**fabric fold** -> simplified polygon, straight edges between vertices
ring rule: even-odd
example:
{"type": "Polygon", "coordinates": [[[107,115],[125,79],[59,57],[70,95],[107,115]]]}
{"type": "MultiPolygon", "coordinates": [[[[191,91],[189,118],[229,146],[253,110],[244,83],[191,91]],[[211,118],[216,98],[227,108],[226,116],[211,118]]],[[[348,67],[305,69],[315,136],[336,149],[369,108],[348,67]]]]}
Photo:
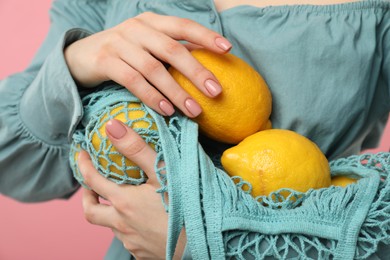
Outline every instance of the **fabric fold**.
{"type": "MultiPolygon", "coordinates": [[[[362,165],[364,158],[348,157],[343,164],[338,161],[332,162],[332,175],[352,174],[361,177],[358,182],[345,188],[332,186],[328,188],[311,190],[303,194],[297,192],[297,197],[302,196],[299,203],[286,200],[281,207],[280,201],[272,202],[272,195],[268,198],[267,202],[275,205],[267,205],[256,200],[235,185],[225,172],[215,166],[197,142],[198,132],[196,124],[186,118],[179,117],[181,137],[176,145],[181,152],[179,156],[171,156],[172,143],[161,142],[165,161],[168,167],[169,211],[171,225],[179,220],[184,219],[188,242],[187,247],[194,259],[224,259],[227,254],[226,250],[234,248],[244,256],[255,256],[256,251],[253,246],[260,246],[256,249],[268,256],[278,257],[279,251],[285,251],[286,256],[304,256],[309,252],[320,257],[326,253],[337,259],[353,258],[359,250],[358,236],[366,231],[363,228],[365,221],[373,221],[367,217],[378,193],[385,192],[389,194],[390,182],[386,175],[390,173],[389,162],[390,154],[371,155],[373,159],[383,157],[384,171],[383,175],[371,165],[362,165]],[[317,241],[316,245],[307,245],[297,252],[294,247],[301,247],[311,238],[317,241]],[[232,240],[232,236],[244,237],[232,240]],[[169,168],[173,164],[182,166],[169,168]],[[271,237],[268,241],[260,238],[271,237]],[[282,237],[286,242],[280,243],[282,237]],[[328,244],[333,246],[327,250],[328,244]],[[259,248],[267,249],[262,252],[259,248]]],[[[180,230],[170,228],[167,251],[174,252],[176,238],[180,230]]],[[[159,125],[160,136],[161,140],[175,140],[170,132],[164,131],[164,125],[159,125]]],[[[388,197],[381,202],[390,205],[388,197]]],[[[168,259],[174,254],[167,254],[168,259]]]]}

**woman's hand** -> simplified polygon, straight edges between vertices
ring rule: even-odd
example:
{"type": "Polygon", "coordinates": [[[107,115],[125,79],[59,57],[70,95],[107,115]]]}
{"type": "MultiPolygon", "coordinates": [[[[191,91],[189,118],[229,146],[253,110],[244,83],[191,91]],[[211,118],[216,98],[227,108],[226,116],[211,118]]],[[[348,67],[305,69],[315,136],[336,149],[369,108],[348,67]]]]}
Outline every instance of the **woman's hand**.
{"type": "MultiPolygon", "coordinates": [[[[106,124],[106,132],[111,141],[117,149],[120,152],[144,170],[148,177],[148,181],[144,184],[138,186],[128,185],[118,185],[101,176],[93,166],[88,153],[84,151],[81,152],[79,158],[79,167],[85,182],[93,191],[85,189],[83,197],[83,206],[86,218],[90,223],[111,228],[117,238],[123,242],[124,247],[128,250],[138,259],[148,258],[153,259],[165,259],[168,224],[168,215],[165,211],[160,194],[155,192],[159,185],[154,169],[156,157],[156,152],[135,132],[117,120],[113,119],[106,124]],[[99,201],[99,195],[108,200],[110,204],[104,204],[99,201]]],[[[180,258],[183,253],[186,241],[184,230],[183,231],[176,248],[175,257],[180,258]]]]}
{"type": "Polygon", "coordinates": [[[210,97],[216,97],[221,91],[221,86],[213,74],[202,66],[190,53],[189,49],[202,47],[218,53],[225,53],[231,48],[231,44],[219,34],[199,24],[188,19],[169,16],[165,16],[147,12],[127,20],[112,28],[95,34],[75,42],[65,49],[65,58],[72,76],[82,86],[89,87],[95,86],[107,80],[112,80],[125,87],[147,105],[162,115],[170,115],[174,113],[174,108],[170,101],[189,117],[195,117],[201,113],[201,108],[177,83],[169,74],[163,63],[167,63],[176,68],[188,78],[206,95],[210,97]],[[181,44],[178,40],[183,40],[189,43],[188,45],[181,44]]]}

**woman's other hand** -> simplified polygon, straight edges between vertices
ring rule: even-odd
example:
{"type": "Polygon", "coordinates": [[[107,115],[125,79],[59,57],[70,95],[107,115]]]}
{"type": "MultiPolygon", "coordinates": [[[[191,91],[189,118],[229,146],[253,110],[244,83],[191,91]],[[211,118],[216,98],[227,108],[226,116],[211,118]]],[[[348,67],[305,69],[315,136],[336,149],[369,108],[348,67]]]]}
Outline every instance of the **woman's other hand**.
{"type": "Polygon", "coordinates": [[[190,117],[195,117],[201,113],[201,107],[177,83],[169,74],[163,63],[167,63],[176,68],[187,77],[206,95],[210,97],[216,97],[221,91],[221,86],[213,74],[202,66],[189,52],[194,46],[208,49],[217,53],[225,53],[231,48],[231,44],[223,37],[217,33],[189,19],[167,16],[147,12],[129,19],[118,25],[75,42],[65,49],[65,58],[72,75],[79,85],[87,87],[95,86],[107,80],[112,80],[125,87],[147,105],[162,115],[170,115],[174,113],[174,105],[190,117]],[[182,40],[190,44],[182,44],[177,40],[182,40]]]}
{"type": "MultiPolygon", "coordinates": [[[[138,186],[128,185],[119,185],[112,182],[100,175],[94,167],[87,152],[81,151],[79,158],[79,166],[85,182],[93,191],[85,189],[83,196],[83,205],[85,216],[90,223],[111,228],[117,238],[123,242],[124,247],[138,259],[165,259],[168,224],[168,215],[165,211],[160,194],[156,193],[156,189],[160,186],[155,173],[154,166],[156,158],[156,152],[135,132],[117,120],[113,119],[107,123],[106,128],[107,135],[119,152],[138,165],[148,175],[148,181],[144,184],[138,186]],[[109,204],[101,203],[99,199],[99,195],[109,201],[109,204]]],[[[186,241],[184,230],[183,231],[176,248],[175,257],[180,258],[183,253],[186,241]]]]}

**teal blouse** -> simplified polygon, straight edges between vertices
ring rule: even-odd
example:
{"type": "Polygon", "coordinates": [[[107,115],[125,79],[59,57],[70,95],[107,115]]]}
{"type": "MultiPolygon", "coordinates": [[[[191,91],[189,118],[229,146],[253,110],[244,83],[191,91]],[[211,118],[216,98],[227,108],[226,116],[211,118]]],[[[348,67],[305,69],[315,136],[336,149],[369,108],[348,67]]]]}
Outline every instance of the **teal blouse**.
{"type": "MultiPolygon", "coordinates": [[[[233,43],[232,53],[246,60],[263,76],[270,88],[273,98],[273,111],[271,117],[274,128],[291,129],[304,135],[316,142],[330,160],[358,153],[362,150],[377,145],[390,111],[390,2],[386,0],[371,1],[367,0],[343,4],[319,6],[310,5],[272,6],[261,8],[244,5],[217,12],[212,0],[58,0],[53,2],[50,13],[52,24],[47,37],[31,64],[25,71],[0,80],[0,192],[18,200],[30,202],[69,197],[80,187],[72,176],[68,162],[69,144],[73,133],[83,115],[83,109],[80,99],[85,93],[79,89],[70,74],[63,57],[63,47],[81,38],[116,25],[127,19],[146,11],[189,18],[224,35],[233,43]]],[[[107,258],[126,259],[129,255],[119,242],[114,242],[107,258]]]]}

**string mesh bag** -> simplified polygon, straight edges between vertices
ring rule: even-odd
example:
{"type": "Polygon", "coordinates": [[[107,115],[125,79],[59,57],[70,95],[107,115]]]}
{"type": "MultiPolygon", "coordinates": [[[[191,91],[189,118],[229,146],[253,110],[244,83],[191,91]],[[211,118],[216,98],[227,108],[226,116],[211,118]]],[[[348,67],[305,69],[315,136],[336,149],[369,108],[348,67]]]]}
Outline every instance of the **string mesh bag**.
{"type": "Polygon", "coordinates": [[[251,185],[236,177],[231,178],[223,171],[217,155],[209,156],[198,142],[198,126],[190,120],[177,116],[175,125],[165,125],[158,115],[154,115],[161,137],[161,143],[167,174],[167,191],[169,195],[169,233],[166,259],[172,258],[181,229],[185,227],[187,238],[187,247],[194,259],[366,259],[372,257],[390,258],[390,181],[387,177],[390,172],[390,153],[367,154],[351,156],[330,162],[332,176],[346,176],[359,179],[356,183],[343,187],[335,186],[319,189],[312,189],[304,193],[286,189],[276,191],[267,196],[260,196],[254,199],[250,194],[251,185]]]}
{"type": "MultiPolygon", "coordinates": [[[[351,156],[330,162],[332,176],[344,175],[357,178],[357,182],[344,188],[333,186],[320,189],[310,190],[304,193],[283,189],[264,196],[254,198],[249,194],[251,185],[238,178],[231,178],[224,171],[219,162],[219,155],[208,155],[198,141],[198,125],[178,112],[168,120],[141,104],[141,109],[153,119],[157,129],[150,127],[145,130],[150,136],[144,138],[155,146],[158,155],[155,164],[155,170],[161,186],[157,191],[161,193],[165,207],[169,215],[166,259],[172,259],[180,233],[185,227],[187,239],[187,248],[194,259],[365,259],[376,256],[389,260],[390,250],[390,181],[388,177],[390,171],[390,153],[367,154],[351,156]],[[161,161],[165,162],[165,167],[158,167],[161,161]]],[[[85,114],[80,129],[75,132],[70,158],[75,177],[83,184],[81,176],[77,171],[76,158],[78,149],[82,148],[93,154],[99,151],[111,152],[111,148],[103,145],[98,149],[90,142],[97,129],[89,125],[91,121],[100,122],[108,119],[106,107],[116,105],[120,101],[131,102],[138,99],[119,87],[114,87],[105,89],[82,100],[85,104],[85,114]]],[[[145,182],[145,176],[141,170],[140,178],[105,172],[96,159],[92,158],[95,165],[104,176],[119,184],[128,183],[137,185],[145,182]]],[[[113,161],[105,165],[114,165],[113,161]]],[[[92,157],[101,158],[97,155],[92,157]]]]}
{"type": "Polygon", "coordinates": [[[79,129],[74,132],[72,145],[71,143],[70,161],[74,176],[84,187],[88,188],[84,181],[82,176],[77,167],[77,157],[81,149],[85,150],[90,154],[93,164],[101,175],[118,184],[129,184],[138,185],[145,182],[147,178],[146,174],[135,164],[117,151],[108,138],[105,132],[105,125],[109,120],[114,118],[121,121],[136,131],[157,153],[161,150],[157,128],[153,119],[140,101],[127,90],[122,87],[114,85],[110,85],[96,91],[88,95],[82,100],[84,108],[84,115],[79,129]]]}

